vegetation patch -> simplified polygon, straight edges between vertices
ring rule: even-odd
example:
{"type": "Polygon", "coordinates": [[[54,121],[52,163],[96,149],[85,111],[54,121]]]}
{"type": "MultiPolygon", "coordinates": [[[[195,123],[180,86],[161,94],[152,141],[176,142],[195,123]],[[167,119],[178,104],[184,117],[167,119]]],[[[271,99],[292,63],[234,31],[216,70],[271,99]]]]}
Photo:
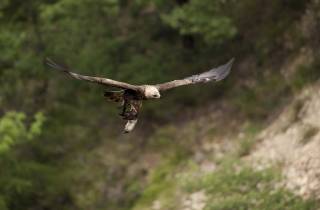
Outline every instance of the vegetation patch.
{"type": "MultiPolygon", "coordinates": [[[[320,76],[320,72],[319,70],[320,64],[319,59],[315,58],[315,61],[310,64],[306,65],[300,65],[297,70],[290,83],[291,87],[294,91],[298,91],[300,90],[307,85],[316,81],[319,80],[320,76]]],[[[319,58],[320,56],[316,56],[319,58]]]]}
{"type": "Polygon", "coordinates": [[[283,82],[284,80],[283,76],[279,73],[275,73],[266,76],[262,76],[256,80],[256,84],[249,86],[245,86],[236,89],[232,91],[231,95],[230,102],[236,107],[244,114],[253,119],[259,120],[264,119],[269,116],[272,111],[281,104],[286,97],[289,89],[287,85],[283,82]]]}
{"type": "Polygon", "coordinates": [[[250,152],[252,148],[256,142],[256,138],[255,137],[256,135],[261,129],[259,124],[255,124],[251,123],[245,127],[243,134],[245,135],[239,140],[239,148],[236,155],[240,157],[242,157],[248,155],[249,155],[250,152]]]}
{"type": "Polygon", "coordinates": [[[244,210],[248,209],[255,210],[302,210],[313,210],[320,207],[316,200],[304,200],[279,186],[281,178],[280,174],[276,169],[272,168],[257,171],[235,159],[231,158],[226,158],[221,162],[219,167],[215,172],[207,174],[199,174],[199,169],[196,165],[191,164],[188,170],[183,173],[173,175],[171,165],[161,166],[152,173],[152,180],[147,187],[134,209],[149,209],[157,202],[159,210],[175,209],[176,210],[183,209],[186,197],[194,195],[200,192],[204,192],[206,199],[200,202],[203,202],[204,210],[244,210]]]}
{"type": "Polygon", "coordinates": [[[150,205],[156,200],[161,198],[163,200],[167,200],[173,197],[172,195],[176,189],[177,186],[174,179],[173,174],[174,176],[174,171],[178,168],[177,165],[178,164],[177,159],[173,158],[165,161],[153,171],[151,173],[149,177],[149,182],[146,187],[143,191],[140,197],[135,204],[133,209],[140,209],[150,205]]]}
{"type": "Polygon", "coordinates": [[[273,169],[268,169],[261,171],[256,171],[249,167],[245,166],[238,162],[228,161],[214,173],[206,175],[198,180],[190,180],[184,187],[185,190],[189,192],[195,192],[204,189],[209,199],[206,204],[205,210],[233,210],[256,209],[274,210],[278,209],[281,210],[286,209],[295,210],[302,209],[307,210],[315,209],[320,206],[314,201],[306,201],[301,198],[295,196],[291,193],[283,189],[276,187],[280,177],[279,173],[273,169]]]}

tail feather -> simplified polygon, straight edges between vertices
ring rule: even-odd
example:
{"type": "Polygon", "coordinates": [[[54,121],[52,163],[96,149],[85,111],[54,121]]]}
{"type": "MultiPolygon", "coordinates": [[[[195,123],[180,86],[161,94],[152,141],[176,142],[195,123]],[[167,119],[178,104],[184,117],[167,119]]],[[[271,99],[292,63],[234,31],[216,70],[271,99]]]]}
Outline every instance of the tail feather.
{"type": "Polygon", "coordinates": [[[138,120],[136,119],[134,120],[128,120],[126,124],[124,129],[124,133],[128,133],[132,131],[137,123],[138,120]]]}

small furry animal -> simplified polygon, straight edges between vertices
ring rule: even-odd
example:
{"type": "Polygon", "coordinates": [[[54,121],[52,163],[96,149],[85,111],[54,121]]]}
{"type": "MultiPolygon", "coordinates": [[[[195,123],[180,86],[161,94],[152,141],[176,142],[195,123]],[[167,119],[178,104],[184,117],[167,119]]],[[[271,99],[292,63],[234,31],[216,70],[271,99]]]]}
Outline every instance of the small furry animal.
{"type": "Polygon", "coordinates": [[[170,81],[165,83],[153,85],[134,85],[123,82],[113,80],[106,78],[98,77],[86,76],[71,72],[70,69],[66,66],[59,64],[46,57],[45,62],[48,66],[61,71],[67,74],[71,77],[77,79],[99,84],[106,86],[122,89],[118,91],[107,91],[103,94],[108,100],[114,102],[119,103],[122,108],[120,115],[123,119],[127,121],[124,129],[124,133],[128,133],[133,130],[137,122],[139,113],[142,106],[142,101],[150,99],[158,99],[161,97],[161,93],[167,90],[181,86],[193,84],[204,83],[212,81],[218,81],[222,80],[227,77],[230,72],[234,59],[232,59],[227,63],[216,68],[214,68],[206,72],[188,77],[183,79],[170,81]]]}

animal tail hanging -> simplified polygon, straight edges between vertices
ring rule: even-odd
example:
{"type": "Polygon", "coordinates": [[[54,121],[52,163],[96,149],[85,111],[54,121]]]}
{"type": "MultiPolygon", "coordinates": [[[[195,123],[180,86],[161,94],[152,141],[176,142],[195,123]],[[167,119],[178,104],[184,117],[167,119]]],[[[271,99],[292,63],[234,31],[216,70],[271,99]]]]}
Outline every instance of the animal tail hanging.
{"type": "Polygon", "coordinates": [[[123,101],[123,99],[124,91],[106,91],[105,90],[104,95],[107,99],[107,100],[118,103],[122,103],[123,101]]]}

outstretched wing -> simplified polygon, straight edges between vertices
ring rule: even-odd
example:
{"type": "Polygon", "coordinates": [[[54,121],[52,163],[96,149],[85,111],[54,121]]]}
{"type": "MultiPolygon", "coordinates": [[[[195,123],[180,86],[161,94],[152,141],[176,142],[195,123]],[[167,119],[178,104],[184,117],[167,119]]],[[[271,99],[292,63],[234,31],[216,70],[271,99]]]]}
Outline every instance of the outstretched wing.
{"type": "Polygon", "coordinates": [[[160,90],[158,91],[163,91],[177,87],[185,85],[201,83],[205,83],[209,82],[213,80],[217,82],[218,81],[222,80],[227,77],[230,72],[232,65],[234,61],[234,57],[229,62],[216,68],[210,70],[206,72],[196,75],[191,76],[180,80],[175,80],[168,82],[156,85],[156,87],[160,90]]]}
{"type": "Polygon", "coordinates": [[[98,77],[86,76],[71,72],[69,68],[66,66],[59,64],[48,58],[46,58],[45,61],[45,63],[49,66],[53,68],[61,71],[67,74],[71,77],[75,79],[82,80],[86,81],[103,85],[108,86],[124,89],[130,89],[136,91],[141,91],[139,86],[133,85],[126,83],[113,80],[106,78],[98,77]]]}

